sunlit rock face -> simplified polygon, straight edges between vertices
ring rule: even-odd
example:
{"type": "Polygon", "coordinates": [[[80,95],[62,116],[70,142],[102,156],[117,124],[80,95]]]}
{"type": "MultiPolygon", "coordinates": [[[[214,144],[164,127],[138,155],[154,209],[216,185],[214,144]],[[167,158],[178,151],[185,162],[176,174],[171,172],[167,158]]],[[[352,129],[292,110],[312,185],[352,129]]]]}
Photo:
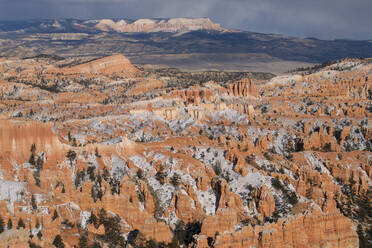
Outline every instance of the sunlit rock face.
{"type": "Polygon", "coordinates": [[[97,24],[94,27],[99,30],[104,31],[129,32],[142,32],[146,33],[155,32],[180,32],[202,30],[210,30],[223,31],[219,24],[214,23],[208,18],[172,18],[170,19],[140,19],[133,21],[128,21],[122,20],[116,21],[108,19],[99,20],[97,24]]]}
{"type": "MultiPolygon", "coordinates": [[[[163,243],[173,247],[356,247],[368,244],[368,206],[370,199],[372,153],[371,108],[372,60],[346,59],[316,70],[283,75],[267,80],[252,77],[228,82],[197,81],[172,74],[150,73],[133,65],[122,54],[107,57],[85,60],[75,63],[44,58],[24,59],[2,59],[0,65],[0,218],[0,247],[56,246],[62,243],[67,247],[90,245],[98,247],[136,247],[163,243]]],[[[157,21],[143,20],[135,25],[164,25],[157,21]]],[[[134,25],[123,22],[104,21],[102,25],[134,25]]],[[[183,20],[169,20],[167,25],[185,25],[183,20]]]]}

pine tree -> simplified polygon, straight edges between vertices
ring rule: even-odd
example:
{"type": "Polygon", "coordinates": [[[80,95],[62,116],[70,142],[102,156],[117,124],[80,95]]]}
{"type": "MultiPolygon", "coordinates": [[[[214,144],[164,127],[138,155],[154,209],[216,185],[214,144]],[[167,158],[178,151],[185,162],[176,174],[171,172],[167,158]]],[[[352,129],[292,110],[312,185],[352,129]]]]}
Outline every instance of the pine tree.
{"type": "Polygon", "coordinates": [[[95,228],[99,228],[98,227],[100,223],[99,224],[99,220],[94,213],[91,213],[91,215],[89,219],[89,223],[92,224],[94,224],[95,228]]]}
{"type": "Polygon", "coordinates": [[[66,155],[66,157],[69,159],[71,166],[76,157],[76,152],[71,150],[69,150],[66,155]]]}
{"type": "Polygon", "coordinates": [[[55,209],[53,215],[52,219],[53,221],[59,217],[59,216],[56,210],[55,209]]]}
{"type": "Polygon", "coordinates": [[[1,217],[0,215],[0,233],[4,232],[5,226],[5,224],[2,218],[1,217]]]}
{"type": "Polygon", "coordinates": [[[36,145],[34,143],[31,145],[30,152],[33,154],[35,154],[36,150],[36,145]]]}
{"type": "Polygon", "coordinates": [[[97,146],[95,149],[95,156],[99,158],[101,157],[101,154],[100,156],[97,146]]]}
{"type": "Polygon", "coordinates": [[[7,227],[8,231],[9,230],[13,228],[12,221],[9,217],[7,227]]]}
{"type": "Polygon", "coordinates": [[[143,170],[141,168],[137,170],[137,174],[136,172],[138,178],[141,179],[143,178],[144,174],[143,170]]]}
{"type": "Polygon", "coordinates": [[[17,229],[24,228],[25,228],[25,225],[21,217],[18,221],[17,228],[17,229]]]}
{"type": "Polygon", "coordinates": [[[29,160],[29,163],[33,165],[35,165],[35,158],[36,146],[37,145],[33,144],[32,143],[30,151],[31,153],[29,160]]]}
{"type": "Polygon", "coordinates": [[[40,227],[40,223],[38,217],[36,220],[35,228],[38,229],[40,227]]]}
{"type": "Polygon", "coordinates": [[[56,235],[56,236],[52,244],[57,248],[64,248],[65,246],[60,235],[56,235]]]}
{"type": "Polygon", "coordinates": [[[40,230],[37,234],[38,239],[41,240],[42,234],[40,230]]]}
{"type": "Polygon", "coordinates": [[[29,163],[33,165],[35,164],[35,156],[32,152],[29,159],[29,163]]]}
{"type": "Polygon", "coordinates": [[[70,143],[72,139],[70,131],[68,133],[68,140],[70,143]]]}
{"type": "Polygon", "coordinates": [[[79,171],[77,175],[75,178],[74,185],[75,185],[75,189],[76,189],[80,188],[81,180],[80,181],[79,171]]]}
{"type": "Polygon", "coordinates": [[[38,209],[37,208],[37,205],[34,195],[32,195],[31,200],[31,205],[34,210],[38,209]]]}
{"type": "Polygon", "coordinates": [[[29,246],[29,248],[42,248],[29,240],[28,242],[29,246]]]}
{"type": "Polygon", "coordinates": [[[171,184],[172,184],[176,187],[178,187],[180,183],[181,179],[180,175],[176,173],[174,173],[171,179],[171,184]]]}
{"type": "Polygon", "coordinates": [[[82,233],[80,236],[79,241],[79,247],[82,248],[87,248],[88,246],[88,240],[87,235],[86,233],[82,233]]]}
{"type": "Polygon", "coordinates": [[[40,171],[37,170],[33,172],[33,176],[35,181],[36,186],[40,187],[40,171]]]}
{"type": "Polygon", "coordinates": [[[38,156],[36,162],[36,169],[39,171],[41,171],[43,167],[43,162],[44,164],[43,158],[40,156],[38,156]]]}
{"type": "Polygon", "coordinates": [[[101,246],[97,241],[93,241],[95,242],[89,247],[92,248],[101,248],[101,246]]]}
{"type": "Polygon", "coordinates": [[[155,178],[163,185],[165,182],[166,177],[167,179],[167,172],[166,172],[164,167],[162,165],[157,173],[156,172],[155,178]]]}

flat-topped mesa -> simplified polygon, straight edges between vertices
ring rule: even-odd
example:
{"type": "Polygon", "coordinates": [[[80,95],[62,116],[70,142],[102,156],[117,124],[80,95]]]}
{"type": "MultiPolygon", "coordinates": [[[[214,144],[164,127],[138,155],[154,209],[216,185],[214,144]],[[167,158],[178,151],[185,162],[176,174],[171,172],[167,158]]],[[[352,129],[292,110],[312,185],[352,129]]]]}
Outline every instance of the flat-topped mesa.
{"type": "Polygon", "coordinates": [[[180,32],[202,30],[212,30],[221,31],[223,30],[220,25],[213,22],[208,18],[172,18],[170,19],[139,19],[135,21],[130,23],[124,20],[121,20],[117,22],[109,19],[104,19],[99,21],[95,26],[98,30],[105,31],[128,32],[143,32],[147,33],[156,32],[173,32],[175,33],[180,32]]]}
{"type": "Polygon", "coordinates": [[[133,65],[131,63],[126,57],[120,54],[116,54],[98,59],[85,63],[70,67],[65,69],[64,72],[66,74],[112,74],[114,73],[121,74],[127,77],[132,77],[141,72],[133,65]]]}

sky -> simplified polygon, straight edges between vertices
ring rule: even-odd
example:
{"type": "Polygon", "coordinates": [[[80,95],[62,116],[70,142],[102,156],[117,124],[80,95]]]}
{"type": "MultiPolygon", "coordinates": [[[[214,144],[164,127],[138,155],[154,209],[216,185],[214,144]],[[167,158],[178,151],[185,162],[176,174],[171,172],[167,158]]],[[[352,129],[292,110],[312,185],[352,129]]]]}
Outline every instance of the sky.
{"type": "Polygon", "coordinates": [[[0,20],[7,20],[74,18],[79,19],[122,18],[130,19],[151,18],[192,17],[209,17],[215,22],[219,23],[224,27],[264,33],[273,33],[303,37],[313,37],[321,39],[355,39],[372,40],[372,0],[237,0],[0,0],[0,20]]]}

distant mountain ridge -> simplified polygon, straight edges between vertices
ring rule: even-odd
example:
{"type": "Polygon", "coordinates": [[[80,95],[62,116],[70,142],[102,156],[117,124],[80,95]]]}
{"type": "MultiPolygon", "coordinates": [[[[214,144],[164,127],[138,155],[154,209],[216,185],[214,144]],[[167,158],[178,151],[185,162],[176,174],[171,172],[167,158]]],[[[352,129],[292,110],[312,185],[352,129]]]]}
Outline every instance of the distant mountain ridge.
{"type": "Polygon", "coordinates": [[[155,19],[108,19],[88,20],[66,19],[14,21],[0,21],[0,56],[11,57],[30,57],[42,54],[55,56],[70,57],[88,56],[96,57],[114,54],[122,54],[130,58],[133,63],[143,65],[154,65],[162,67],[175,67],[188,70],[214,69],[222,70],[266,72],[280,73],[300,67],[312,66],[316,63],[350,57],[364,58],[372,56],[372,41],[352,40],[321,40],[313,38],[287,37],[283,35],[258,33],[224,28],[207,18],[183,18],[155,19]]]}
{"type": "Polygon", "coordinates": [[[70,32],[74,33],[79,32],[87,32],[91,33],[100,32],[139,33],[166,32],[176,33],[180,32],[202,30],[211,30],[220,31],[227,30],[221,28],[220,24],[214,23],[208,18],[175,18],[163,19],[147,18],[134,20],[126,19],[96,19],[88,20],[66,19],[44,20],[9,21],[0,21],[0,31],[7,32],[11,31],[31,33],[60,32],[70,32]]]}
{"type": "Polygon", "coordinates": [[[219,24],[214,23],[208,18],[198,18],[194,19],[188,18],[172,18],[167,20],[145,19],[139,19],[133,22],[129,23],[123,20],[116,22],[110,19],[101,20],[94,26],[98,29],[102,31],[130,32],[181,32],[185,31],[206,30],[210,30],[223,31],[219,24]]]}

